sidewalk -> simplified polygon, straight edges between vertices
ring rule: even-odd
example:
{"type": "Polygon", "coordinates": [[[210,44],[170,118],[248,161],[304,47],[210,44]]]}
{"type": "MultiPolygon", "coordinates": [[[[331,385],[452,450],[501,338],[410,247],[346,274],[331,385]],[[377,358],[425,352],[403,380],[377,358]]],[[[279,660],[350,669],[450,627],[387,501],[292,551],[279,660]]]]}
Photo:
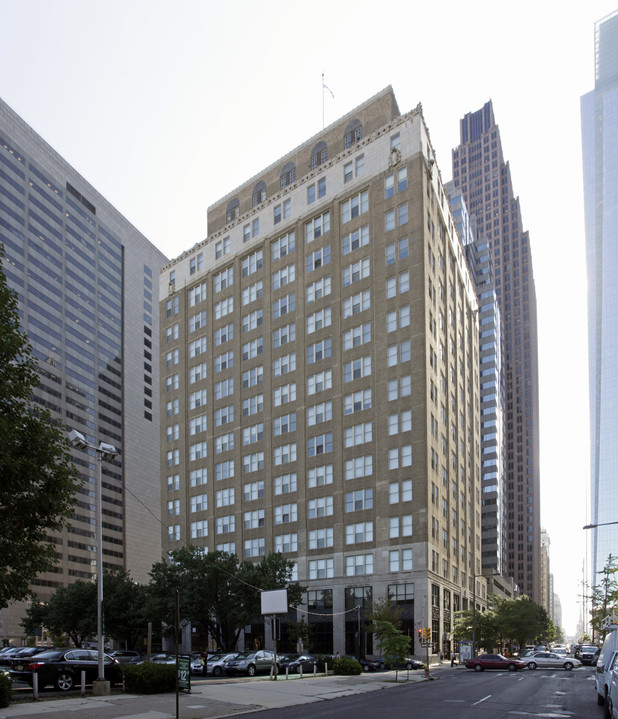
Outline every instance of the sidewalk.
{"type": "MultiPolygon", "coordinates": [[[[298,705],[394,687],[407,681],[416,682],[425,681],[424,672],[399,670],[396,684],[394,671],[367,673],[356,676],[304,676],[302,680],[295,675],[286,680],[284,676],[275,681],[265,678],[253,679],[193,680],[190,694],[179,694],[179,719],[216,719],[252,711],[298,705]]],[[[11,719],[17,717],[52,719],[64,719],[68,716],[86,719],[176,719],[176,697],[175,693],[141,696],[121,693],[103,697],[96,697],[44,698],[37,701],[21,701],[6,708],[0,708],[0,719],[11,719]]],[[[443,665],[433,664],[430,668],[431,678],[439,678],[440,673],[454,671],[446,661],[443,665]]]]}

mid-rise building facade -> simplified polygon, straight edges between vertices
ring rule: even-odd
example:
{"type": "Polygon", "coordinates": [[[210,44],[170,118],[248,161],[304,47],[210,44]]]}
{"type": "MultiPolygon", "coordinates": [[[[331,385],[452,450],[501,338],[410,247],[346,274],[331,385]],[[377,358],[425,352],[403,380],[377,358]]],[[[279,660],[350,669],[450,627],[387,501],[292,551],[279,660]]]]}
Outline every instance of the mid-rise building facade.
{"type": "Polygon", "coordinates": [[[453,184],[462,193],[469,211],[475,219],[479,235],[486,239],[493,268],[494,282],[502,319],[504,356],[503,373],[505,397],[505,415],[504,419],[506,495],[506,560],[502,570],[504,575],[513,577],[520,591],[539,603],[541,599],[540,564],[540,490],[539,443],[538,352],[536,297],[531,251],[528,232],[523,230],[519,199],[514,196],[509,167],[503,156],[499,130],[494,118],[492,102],[488,102],[482,109],[466,115],[460,122],[460,144],[452,153],[453,184]]]}
{"type": "Polygon", "coordinates": [[[618,545],[618,487],[616,479],[618,468],[618,368],[615,360],[618,347],[618,290],[616,279],[618,262],[618,13],[614,13],[595,24],[595,89],[581,98],[586,247],[588,279],[588,337],[589,359],[590,447],[590,523],[599,526],[591,530],[591,584],[596,585],[611,553],[615,558],[618,545]]]}
{"type": "MultiPolygon", "coordinates": [[[[103,568],[128,570],[136,581],[147,582],[150,566],[161,559],[159,461],[158,284],[159,268],[168,260],[4,102],[0,100],[0,239],[5,251],[3,267],[9,286],[17,292],[21,324],[33,348],[42,379],[34,397],[69,429],[76,429],[97,446],[101,441],[114,445],[119,453],[114,461],[102,463],[103,568]]],[[[58,588],[79,579],[96,579],[96,458],[76,449],[72,456],[83,482],[69,528],[48,539],[55,545],[59,561],[54,570],[39,577],[32,588],[43,601],[58,588]]],[[[24,616],[21,603],[3,611],[4,639],[18,641],[23,634],[18,620],[24,616]]]]}
{"type": "MultiPolygon", "coordinates": [[[[419,627],[431,626],[434,653],[449,646],[455,611],[487,598],[481,563],[478,325],[475,291],[457,235],[420,107],[402,116],[389,87],[246,182],[208,209],[209,237],[173,261],[161,272],[162,511],[167,520],[162,543],[169,551],[188,543],[254,560],[277,550],[295,563],[295,578],[308,588],[304,605],[293,609],[292,618],[304,616],[313,627],[315,652],[353,652],[358,623],[375,601],[388,596],[403,609],[404,627],[413,637],[419,627]]],[[[246,642],[265,638],[259,620],[244,633],[246,642]]],[[[362,654],[374,652],[371,637],[363,637],[362,654]]]]}

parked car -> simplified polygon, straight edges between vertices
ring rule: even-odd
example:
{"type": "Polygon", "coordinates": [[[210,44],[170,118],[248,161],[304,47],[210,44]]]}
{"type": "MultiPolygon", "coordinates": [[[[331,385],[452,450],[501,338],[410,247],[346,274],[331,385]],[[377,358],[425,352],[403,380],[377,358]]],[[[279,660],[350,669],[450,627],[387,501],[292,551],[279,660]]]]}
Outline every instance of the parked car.
{"type": "Polygon", "coordinates": [[[235,658],[238,656],[238,652],[232,653],[221,653],[209,655],[207,660],[206,673],[213,676],[218,677],[222,675],[225,671],[226,663],[230,660],[235,658]]]}
{"type": "MultiPolygon", "coordinates": [[[[21,659],[17,658],[12,661],[10,672],[11,678],[17,681],[24,681],[32,686],[34,672],[38,677],[38,685],[40,689],[51,684],[61,691],[67,691],[81,684],[81,672],[86,671],[86,683],[91,683],[98,675],[98,653],[92,650],[80,649],[62,649],[43,652],[32,657],[21,659]]],[[[120,662],[105,654],[104,659],[104,671],[105,677],[112,685],[122,683],[122,671],[120,662]]]]}
{"type": "Polygon", "coordinates": [[[13,659],[20,658],[26,658],[49,650],[51,647],[12,647],[11,650],[0,654],[0,666],[9,667],[13,659]]]}
{"type": "Polygon", "coordinates": [[[397,663],[393,662],[392,657],[383,657],[378,660],[381,664],[382,668],[386,670],[395,669],[417,670],[424,668],[424,663],[407,656],[402,663],[397,663]]]}
{"type": "Polygon", "coordinates": [[[581,666],[581,661],[577,659],[568,657],[552,652],[542,651],[544,652],[537,652],[524,660],[529,670],[533,670],[537,668],[562,668],[566,670],[572,670],[573,668],[581,666]]]}
{"type": "Polygon", "coordinates": [[[191,653],[190,664],[190,671],[192,675],[205,675],[205,660],[202,656],[201,652],[191,653]]]}
{"type": "Polygon", "coordinates": [[[595,661],[599,655],[599,648],[595,645],[582,644],[576,649],[575,654],[575,658],[580,660],[582,664],[593,665],[595,661]]]}
{"type": "Polygon", "coordinates": [[[477,657],[465,660],[465,666],[476,671],[493,670],[491,669],[500,670],[516,671],[526,667],[526,662],[518,659],[508,658],[499,654],[484,654],[477,657]]]}
{"type": "Polygon", "coordinates": [[[317,659],[311,655],[305,654],[294,653],[282,655],[279,659],[280,671],[284,673],[287,668],[290,673],[299,673],[301,666],[303,673],[312,672],[317,664],[317,659]]]}
{"type": "Polygon", "coordinates": [[[234,658],[225,663],[225,669],[226,673],[231,675],[236,674],[244,674],[248,676],[253,676],[257,673],[266,673],[270,672],[274,664],[274,653],[265,649],[253,652],[241,652],[234,658]]]}
{"type": "Polygon", "coordinates": [[[136,663],[141,662],[142,656],[139,652],[132,650],[123,649],[113,650],[108,655],[115,659],[119,662],[123,664],[130,663],[136,663]]]}

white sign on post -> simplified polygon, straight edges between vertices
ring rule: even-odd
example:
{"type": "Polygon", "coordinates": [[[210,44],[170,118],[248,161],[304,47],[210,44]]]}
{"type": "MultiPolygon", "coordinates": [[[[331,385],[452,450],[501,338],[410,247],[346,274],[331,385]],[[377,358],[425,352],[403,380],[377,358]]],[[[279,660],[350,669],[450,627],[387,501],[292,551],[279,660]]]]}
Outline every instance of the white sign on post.
{"type": "Polygon", "coordinates": [[[263,615],[284,614],[288,613],[288,602],[287,589],[281,589],[279,590],[266,590],[261,592],[261,612],[263,615]]]}

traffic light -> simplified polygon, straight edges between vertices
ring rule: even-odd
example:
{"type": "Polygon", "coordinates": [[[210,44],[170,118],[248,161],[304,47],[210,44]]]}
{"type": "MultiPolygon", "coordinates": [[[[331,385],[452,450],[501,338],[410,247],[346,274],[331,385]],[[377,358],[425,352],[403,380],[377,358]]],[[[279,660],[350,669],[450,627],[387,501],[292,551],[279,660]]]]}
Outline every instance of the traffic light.
{"type": "Polygon", "coordinates": [[[429,627],[424,627],[422,631],[423,631],[423,638],[427,640],[430,640],[431,638],[431,628],[429,627]]]}
{"type": "Polygon", "coordinates": [[[423,631],[420,627],[418,630],[418,636],[420,642],[422,639],[422,633],[423,631]]]}

